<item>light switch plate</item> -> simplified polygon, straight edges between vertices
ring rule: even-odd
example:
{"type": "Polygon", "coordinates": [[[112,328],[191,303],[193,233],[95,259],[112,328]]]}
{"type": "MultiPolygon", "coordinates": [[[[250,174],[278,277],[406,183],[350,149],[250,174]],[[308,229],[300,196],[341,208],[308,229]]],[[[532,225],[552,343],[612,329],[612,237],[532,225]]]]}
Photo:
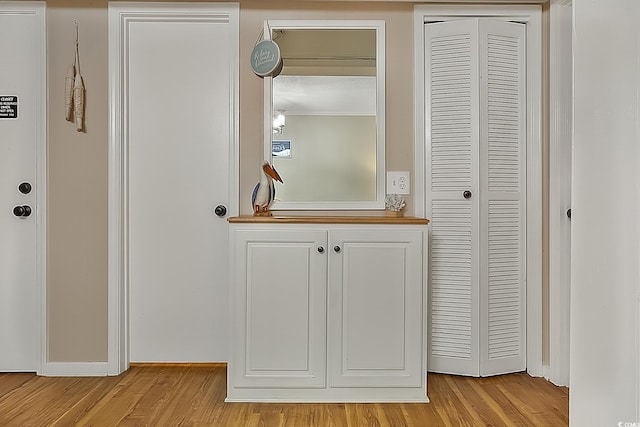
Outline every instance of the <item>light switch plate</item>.
{"type": "Polygon", "coordinates": [[[387,194],[410,194],[410,175],[409,171],[387,171],[387,194]]]}

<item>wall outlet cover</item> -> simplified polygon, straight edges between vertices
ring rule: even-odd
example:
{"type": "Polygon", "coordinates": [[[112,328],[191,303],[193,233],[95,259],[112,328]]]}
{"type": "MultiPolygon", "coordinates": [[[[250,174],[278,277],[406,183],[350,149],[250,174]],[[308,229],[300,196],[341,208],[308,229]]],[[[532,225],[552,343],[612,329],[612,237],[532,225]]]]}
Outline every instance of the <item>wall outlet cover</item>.
{"type": "Polygon", "coordinates": [[[410,175],[409,171],[387,171],[387,188],[386,190],[387,194],[410,194],[410,175]]]}

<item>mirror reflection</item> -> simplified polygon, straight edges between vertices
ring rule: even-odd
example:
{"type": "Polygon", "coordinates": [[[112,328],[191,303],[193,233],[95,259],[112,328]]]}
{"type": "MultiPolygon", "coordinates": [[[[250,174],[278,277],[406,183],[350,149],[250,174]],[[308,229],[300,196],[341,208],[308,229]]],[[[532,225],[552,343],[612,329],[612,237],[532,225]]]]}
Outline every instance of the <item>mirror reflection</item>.
{"type": "Polygon", "coordinates": [[[379,165],[377,90],[377,37],[375,28],[352,29],[331,28],[327,29],[280,28],[272,30],[272,36],[280,48],[284,66],[280,75],[272,79],[272,162],[286,182],[278,185],[276,194],[277,204],[295,208],[296,203],[319,203],[318,208],[333,207],[345,203],[357,210],[359,202],[368,202],[367,208],[378,202],[380,185],[377,172],[379,165]]]}

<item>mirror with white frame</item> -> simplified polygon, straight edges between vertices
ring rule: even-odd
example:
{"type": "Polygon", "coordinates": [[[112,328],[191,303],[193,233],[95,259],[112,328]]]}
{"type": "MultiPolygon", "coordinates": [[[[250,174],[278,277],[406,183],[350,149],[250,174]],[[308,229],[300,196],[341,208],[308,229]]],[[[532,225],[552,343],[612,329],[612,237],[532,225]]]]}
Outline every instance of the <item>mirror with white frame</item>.
{"type": "Polygon", "coordinates": [[[265,159],[273,163],[285,183],[276,185],[276,201],[271,208],[277,210],[339,210],[384,209],[385,179],[385,44],[384,21],[302,21],[281,20],[265,22],[265,32],[279,45],[284,67],[278,77],[265,77],[265,159]]]}

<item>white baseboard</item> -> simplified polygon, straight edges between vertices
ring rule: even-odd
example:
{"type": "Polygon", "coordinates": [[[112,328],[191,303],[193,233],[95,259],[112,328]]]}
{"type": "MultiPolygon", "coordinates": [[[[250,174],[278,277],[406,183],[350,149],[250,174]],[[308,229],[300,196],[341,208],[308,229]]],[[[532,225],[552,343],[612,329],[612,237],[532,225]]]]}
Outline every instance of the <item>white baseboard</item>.
{"type": "Polygon", "coordinates": [[[42,376],[59,377],[107,376],[108,372],[108,362],[48,362],[44,365],[44,369],[38,374],[42,376]]]}

